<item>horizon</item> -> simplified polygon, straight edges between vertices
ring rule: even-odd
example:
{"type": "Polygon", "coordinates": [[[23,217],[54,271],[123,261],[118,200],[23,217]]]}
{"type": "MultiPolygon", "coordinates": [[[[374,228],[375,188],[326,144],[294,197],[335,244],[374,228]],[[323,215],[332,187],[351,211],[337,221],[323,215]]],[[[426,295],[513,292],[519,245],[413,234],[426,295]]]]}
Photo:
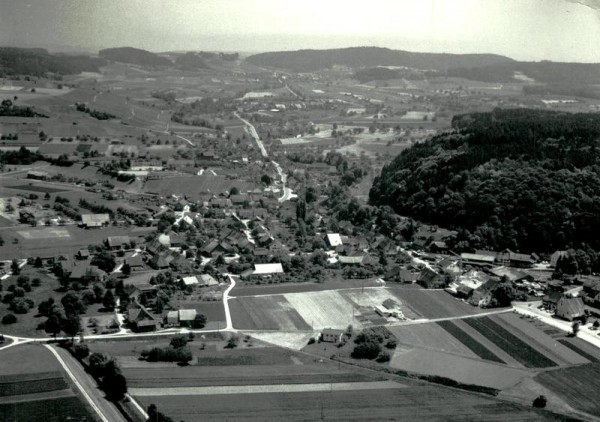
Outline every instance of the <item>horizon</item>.
{"type": "Polygon", "coordinates": [[[44,48],[54,52],[85,52],[95,54],[101,49],[129,46],[155,52],[192,51],[230,51],[250,53],[312,49],[317,50],[370,46],[415,52],[455,54],[495,54],[521,61],[543,61],[583,63],[600,63],[600,53],[595,40],[600,39],[600,6],[591,0],[509,0],[484,6],[475,0],[425,1],[400,1],[372,0],[366,9],[363,2],[332,0],[326,1],[308,0],[301,2],[266,0],[241,1],[237,0],[204,0],[200,2],[188,0],[166,3],[156,0],[131,0],[126,3],[110,0],[99,3],[86,0],[33,0],[26,2],[11,0],[0,0],[0,37],[6,45],[31,48],[44,48]]]}

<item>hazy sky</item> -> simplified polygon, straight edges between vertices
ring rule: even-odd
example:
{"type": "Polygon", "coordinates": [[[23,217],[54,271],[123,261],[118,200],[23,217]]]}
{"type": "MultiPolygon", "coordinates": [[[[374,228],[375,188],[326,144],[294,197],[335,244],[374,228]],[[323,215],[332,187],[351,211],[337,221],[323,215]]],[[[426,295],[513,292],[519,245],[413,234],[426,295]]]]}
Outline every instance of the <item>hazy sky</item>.
{"type": "Polygon", "coordinates": [[[0,0],[0,45],[47,47],[54,50],[67,47],[90,51],[108,47],[131,46],[155,51],[182,50],[263,51],[356,46],[379,46],[416,51],[466,53],[482,52],[502,54],[520,60],[539,60],[600,62],[600,0],[288,0],[0,0]]]}

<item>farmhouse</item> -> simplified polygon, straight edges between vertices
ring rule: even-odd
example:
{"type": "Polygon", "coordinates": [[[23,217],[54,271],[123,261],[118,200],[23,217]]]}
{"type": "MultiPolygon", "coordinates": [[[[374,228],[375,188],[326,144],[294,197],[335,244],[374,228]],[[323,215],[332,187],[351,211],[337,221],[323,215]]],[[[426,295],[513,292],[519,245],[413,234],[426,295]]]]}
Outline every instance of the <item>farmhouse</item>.
{"type": "Polygon", "coordinates": [[[81,218],[83,227],[88,228],[98,228],[108,224],[110,220],[109,214],[82,214],[81,218]]]}
{"type": "Polygon", "coordinates": [[[552,291],[543,297],[542,302],[543,306],[550,311],[554,312],[556,309],[558,302],[562,297],[563,293],[559,291],[552,291]]]}
{"type": "Polygon", "coordinates": [[[344,331],[339,329],[326,328],[322,332],[321,338],[323,342],[340,343],[343,341],[344,331]]]}
{"type": "Polygon", "coordinates": [[[585,314],[585,309],[583,301],[580,297],[575,297],[563,296],[558,300],[556,308],[556,316],[569,321],[583,317],[585,314]]]}
{"type": "Polygon", "coordinates": [[[144,270],[144,265],[143,260],[141,255],[137,254],[132,256],[125,258],[125,263],[129,265],[132,272],[144,270]]]}
{"type": "Polygon", "coordinates": [[[284,273],[284,271],[281,263],[276,263],[260,264],[256,263],[253,270],[249,269],[241,273],[240,276],[243,278],[247,278],[253,276],[260,276],[265,277],[270,276],[274,274],[280,274],[284,273]]]}
{"type": "Polygon", "coordinates": [[[165,319],[165,325],[169,327],[189,327],[196,328],[199,324],[197,323],[199,314],[198,316],[196,309],[181,309],[179,310],[169,311],[165,319]]]}
{"type": "Polygon", "coordinates": [[[80,261],[81,263],[76,264],[69,276],[70,281],[96,282],[104,281],[107,277],[107,273],[95,266],[90,265],[86,262],[84,263],[80,261]]]}
{"type": "Polygon", "coordinates": [[[341,246],[343,243],[342,239],[340,235],[336,233],[328,233],[326,236],[328,246],[334,249],[338,246],[341,246]]]}
{"type": "Polygon", "coordinates": [[[77,259],[82,260],[88,260],[90,257],[90,253],[88,249],[81,249],[77,252],[76,257],[77,259]]]}
{"type": "Polygon", "coordinates": [[[154,331],[159,327],[159,323],[154,316],[152,316],[144,306],[140,305],[137,307],[133,307],[128,310],[128,320],[133,331],[140,332],[154,331]]]}
{"type": "Polygon", "coordinates": [[[27,178],[30,179],[43,180],[47,180],[49,176],[50,175],[46,172],[40,171],[29,171],[27,174],[27,178]]]}
{"type": "Polygon", "coordinates": [[[483,267],[484,266],[493,267],[495,260],[495,256],[484,254],[461,253],[461,259],[462,265],[466,265],[479,266],[483,267]]]}

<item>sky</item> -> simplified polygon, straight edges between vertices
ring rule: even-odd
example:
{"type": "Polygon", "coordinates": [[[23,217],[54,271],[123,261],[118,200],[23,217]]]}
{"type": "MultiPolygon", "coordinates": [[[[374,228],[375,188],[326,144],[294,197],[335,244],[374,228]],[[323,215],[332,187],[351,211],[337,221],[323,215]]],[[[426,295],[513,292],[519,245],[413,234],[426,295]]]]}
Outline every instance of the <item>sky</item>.
{"type": "Polygon", "coordinates": [[[600,0],[297,0],[0,0],[0,46],[48,47],[51,51],[83,51],[96,52],[101,48],[131,46],[157,52],[193,50],[253,52],[314,48],[318,49],[357,46],[375,46],[420,52],[483,53],[501,54],[518,60],[543,61],[600,62],[600,0]]]}

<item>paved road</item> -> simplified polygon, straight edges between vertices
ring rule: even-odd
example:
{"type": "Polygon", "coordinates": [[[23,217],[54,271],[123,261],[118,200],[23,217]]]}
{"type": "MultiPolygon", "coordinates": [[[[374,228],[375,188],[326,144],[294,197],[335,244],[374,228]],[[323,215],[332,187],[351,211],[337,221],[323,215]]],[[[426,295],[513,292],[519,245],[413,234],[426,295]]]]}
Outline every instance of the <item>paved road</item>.
{"type": "Polygon", "coordinates": [[[234,112],[234,115],[244,123],[248,129],[251,135],[255,140],[260,150],[263,157],[267,158],[268,154],[255,128],[248,120],[244,119],[236,112],[234,112]]]}
{"type": "Polygon", "coordinates": [[[116,407],[110,402],[104,398],[104,394],[98,388],[94,379],[86,373],[81,365],[70,355],[68,351],[48,345],[45,345],[54,355],[94,411],[103,422],[126,422],[126,420],[116,407]]]}
{"type": "Polygon", "coordinates": [[[223,296],[223,303],[225,312],[226,320],[226,329],[229,330],[233,330],[233,326],[229,307],[228,303],[230,291],[235,287],[236,283],[231,274],[227,274],[231,282],[229,287],[224,291],[223,296]]]}

